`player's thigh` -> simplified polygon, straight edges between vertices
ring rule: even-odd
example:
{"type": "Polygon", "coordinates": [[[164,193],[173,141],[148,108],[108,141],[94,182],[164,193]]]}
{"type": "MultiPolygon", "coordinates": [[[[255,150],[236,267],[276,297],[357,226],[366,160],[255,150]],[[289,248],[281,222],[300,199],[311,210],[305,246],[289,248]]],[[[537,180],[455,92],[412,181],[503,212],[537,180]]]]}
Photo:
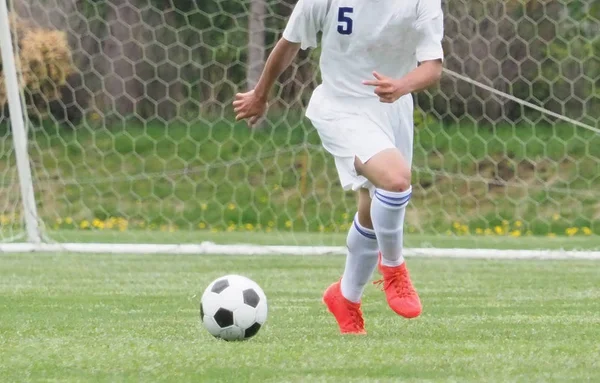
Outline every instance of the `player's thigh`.
{"type": "Polygon", "coordinates": [[[358,209],[357,207],[358,215],[358,221],[361,226],[371,229],[373,229],[373,226],[370,213],[372,200],[369,189],[365,188],[359,188],[357,195],[357,201],[358,209]]]}
{"type": "Polygon", "coordinates": [[[410,187],[411,179],[411,173],[409,164],[398,149],[386,149],[371,157],[369,160],[363,163],[359,158],[355,158],[355,166],[357,173],[365,177],[374,185],[378,188],[390,191],[405,191],[410,187]]]}

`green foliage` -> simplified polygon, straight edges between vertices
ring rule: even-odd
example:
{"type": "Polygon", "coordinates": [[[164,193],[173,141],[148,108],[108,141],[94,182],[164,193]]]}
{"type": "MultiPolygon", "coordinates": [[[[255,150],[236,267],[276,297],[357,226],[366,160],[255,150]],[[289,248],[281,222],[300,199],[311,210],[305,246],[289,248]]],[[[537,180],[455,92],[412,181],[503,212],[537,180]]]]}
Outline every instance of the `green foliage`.
{"type": "MultiPolygon", "coordinates": [[[[340,189],[333,160],[321,149],[316,132],[290,114],[285,119],[274,114],[262,130],[251,131],[244,125],[217,118],[210,128],[204,123],[191,124],[130,121],[126,126],[114,126],[107,129],[94,129],[86,124],[73,131],[47,126],[32,136],[32,161],[38,189],[39,211],[50,229],[58,219],[70,217],[77,223],[121,217],[128,219],[128,229],[146,229],[150,226],[190,230],[241,231],[346,232],[355,209],[353,195],[340,189]]],[[[443,125],[423,116],[418,118],[415,140],[413,181],[415,192],[409,211],[408,229],[413,233],[483,234],[485,230],[493,230],[506,219],[511,225],[520,220],[519,233],[568,235],[567,228],[578,227],[578,235],[584,235],[584,229],[600,234],[598,207],[593,191],[600,189],[600,136],[568,125],[498,125],[492,130],[473,125],[443,125]]],[[[509,232],[502,227],[502,236],[509,232]]]]}

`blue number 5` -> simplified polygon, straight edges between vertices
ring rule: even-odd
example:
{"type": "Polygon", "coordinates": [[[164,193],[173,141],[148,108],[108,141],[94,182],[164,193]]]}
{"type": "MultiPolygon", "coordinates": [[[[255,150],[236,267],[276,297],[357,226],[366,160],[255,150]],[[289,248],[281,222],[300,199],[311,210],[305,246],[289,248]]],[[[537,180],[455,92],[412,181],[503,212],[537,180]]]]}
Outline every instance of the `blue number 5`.
{"type": "Polygon", "coordinates": [[[353,21],[348,15],[353,13],[353,7],[340,7],[338,13],[338,20],[339,24],[337,28],[338,33],[344,35],[348,35],[352,34],[353,28],[353,21]]]}

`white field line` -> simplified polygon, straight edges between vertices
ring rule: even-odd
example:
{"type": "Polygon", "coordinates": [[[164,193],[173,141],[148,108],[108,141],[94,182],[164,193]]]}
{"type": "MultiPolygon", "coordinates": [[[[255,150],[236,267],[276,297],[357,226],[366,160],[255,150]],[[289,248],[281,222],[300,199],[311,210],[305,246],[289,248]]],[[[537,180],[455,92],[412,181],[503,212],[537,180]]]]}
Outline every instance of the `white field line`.
{"type": "MultiPolygon", "coordinates": [[[[134,244],[80,243],[44,243],[40,244],[26,243],[0,243],[0,253],[92,253],[115,254],[183,254],[206,255],[296,255],[315,256],[342,255],[346,253],[346,248],[339,246],[279,246],[240,244],[230,244],[226,245],[209,242],[203,242],[199,244],[134,244]]],[[[600,251],[544,250],[509,250],[485,249],[433,248],[408,248],[404,250],[404,254],[409,257],[469,258],[474,259],[577,259],[600,260],[600,251]]]]}

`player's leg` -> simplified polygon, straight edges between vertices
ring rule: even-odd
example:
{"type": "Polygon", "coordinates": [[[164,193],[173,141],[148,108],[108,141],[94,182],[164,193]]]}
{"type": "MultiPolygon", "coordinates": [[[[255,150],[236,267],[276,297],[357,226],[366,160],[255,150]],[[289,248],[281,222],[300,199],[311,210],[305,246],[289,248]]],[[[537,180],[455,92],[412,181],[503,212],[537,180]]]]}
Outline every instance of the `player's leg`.
{"type": "Polygon", "coordinates": [[[382,264],[386,266],[398,266],[404,262],[402,254],[403,227],[405,210],[411,196],[411,170],[398,149],[386,149],[370,158],[366,163],[362,163],[357,157],[355,161],[355,167],[358,173],[367,178],[376,188],[374,194],[373,202],[370,207],[371,216],[379,241],[379,246],[382,256],[382,264]]]}
{"type": "MultiPolygon", "coordinates": [[[[378,254],[378,245],[370,218],[370,209],[371,199],[368,189],[360,188],[358,194],[358,210],[347,236],[347,252],[345,268],[341,280],[332,284],[324,293],[323,300],[329,310],[334,316],[342,333],[365,334],[363,317],[360,304],[364,288],[371,278],[377,264],[378,254]]],[[[342,179],[345,179],[346,167],[352,168],[353,164],[351,158],[335,160],[342,179]]]]}
{"type": "Polygon", "coordinates": [[[344,297],[349,300],[356,303],[360,302],[366,285],[370,280],[377,264],[378,252],[378,245],[375,233],[372,224],[370,215],[371,197],[368,189],[361,188],[358,193],[358,210],[348,234],[346,243],[348,248],[346,259],[345,267],[341,282],[341,291],[344,297]]]}
{"type": "Polygon", "coordinates": [[[410,199],[412,190],[410,185],[411,175],[408,163],[398,149],[386,149],[376,154],[364,163],[357,159],[355,161],[355,167],[358,173],[364,176],[376,187],[370,210],[373,225],[381,255],[380,270],[384,278],[384,288],[389,305],[398,314],[408,318],[412,318],[420,315],[422,308],[418,295],[412,284],[402,253],[403,245],[403,230],[406,207],[410,199]]]}

